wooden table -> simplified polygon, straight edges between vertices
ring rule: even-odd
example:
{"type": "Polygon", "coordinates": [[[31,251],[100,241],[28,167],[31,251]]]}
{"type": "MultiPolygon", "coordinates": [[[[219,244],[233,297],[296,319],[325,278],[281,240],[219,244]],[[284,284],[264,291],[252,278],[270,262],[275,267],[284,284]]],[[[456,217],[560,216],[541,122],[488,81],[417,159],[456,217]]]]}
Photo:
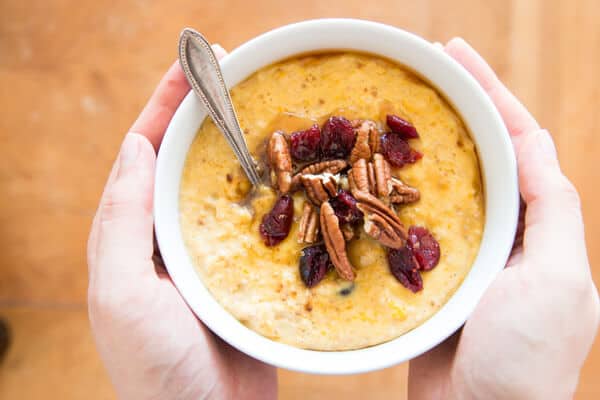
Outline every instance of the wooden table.
{"type": "MultiPolygon", "coordinates": [[[[260,33],[280,25],[309,18],[343,16],[365,18],[402,27],[428,39],[443,42],[454,36],[463,36],[478,49],[555,138],[565,172],[580,190],[587,224],[588,249],[596,280],[600,277],[600,195],[597,159],[600,154],[600,2],[596,0],[426,1],[415,2],[392,0],[372,2],[354,0],[256,1],[109,1],[41,0],[30,2],[7,0],[0,2],[0,132],[1,137],[0,184],[0,314],[12,327],[14,341],[0,368],[0,399],[58,398],[63,399],[100,399],[114,397],[91,340],[86,313],[87,274],[85,248],[89,225],[108,171],[121,140],[165,69],[175,59],[178,34],[183,26],[192,26],[229,49],[260,33]]],[[[368,394],[370,399],[406,398],[406,365],[379,372],[351,377],[318,377],[281,371],[281,399],[362,398],[368,394]]],[[[597,399],[600,395],[600,345],[597,341],[582,374],[577,399],[597,399]]]]}

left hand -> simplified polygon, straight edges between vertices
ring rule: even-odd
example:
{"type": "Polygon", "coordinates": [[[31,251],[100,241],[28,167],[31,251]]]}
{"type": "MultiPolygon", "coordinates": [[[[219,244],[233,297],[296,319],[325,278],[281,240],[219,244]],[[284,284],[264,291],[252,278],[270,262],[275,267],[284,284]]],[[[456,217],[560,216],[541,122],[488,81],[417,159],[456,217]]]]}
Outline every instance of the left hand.
{"type": "MultiPolygon", "coordinates": [[[[163,78],[149,102],[126,136],[105,188],[90,234],[88,245],[89,285],[88,299],[90,320],[97,347],[119,397],[127,400],[144,399],[275,399],[277,392],[276,370],[239,352],[216,337],[196,318],[180,295],[164,269],[153,262],[153,190],[156,156],[155,152],[176,109],[190,89],[177,61],[163,78]]],[[[216,46],[215,51],[220,59],[226,52],[216,46]]]]}

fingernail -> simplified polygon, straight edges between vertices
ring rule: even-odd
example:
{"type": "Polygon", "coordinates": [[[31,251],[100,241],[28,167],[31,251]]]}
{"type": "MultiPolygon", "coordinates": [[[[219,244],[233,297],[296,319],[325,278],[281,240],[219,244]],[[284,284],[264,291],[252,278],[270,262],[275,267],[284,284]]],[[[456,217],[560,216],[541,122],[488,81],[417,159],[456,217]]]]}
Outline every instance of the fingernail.
{"type": "Polygon", "coordinates": [[[132,133],[128,133],[125,138],[122,144],[119,156],[119,174],[127,170],[134,165],[137,158],[139,154],[139,140],[136,134],[132,133]]]}
{"type": "Polygon", "coordinates": [[[540,152],[546,156],[556,158],[557,154],[555,146],[551,136],[548,131],[544,130],[539,130],[536,134],[536,139],[535,137],[537,147],[540,152]]]}

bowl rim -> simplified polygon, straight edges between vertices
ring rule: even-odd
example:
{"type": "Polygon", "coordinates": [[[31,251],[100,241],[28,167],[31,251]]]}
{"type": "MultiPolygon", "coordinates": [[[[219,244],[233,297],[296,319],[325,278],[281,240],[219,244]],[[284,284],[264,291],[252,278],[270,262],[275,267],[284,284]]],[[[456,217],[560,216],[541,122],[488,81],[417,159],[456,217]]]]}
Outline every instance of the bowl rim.
{"type": "Polygon", "coordinates": [[[329,49],[365,51],[393,60],[414,70],[436,88],[452,105],[466,124],[478,151],[482,178],[485,188],[485,225],[479,252],[469,272],[457,290],[439,310],[417,327],[395,339],[363,349],[339,351],[322,351],[302,349],[263,337],[240,323],[215,300],[200,279],[186,250],[179,225],[179,187],[183,166],[189,146],[206,114],[193,92],[189,92],[176,111],[166,131],[157,158],[154,200],[154,210],[156,237],[166,266],[173,282],[191,309],[208,328],[235,348],[263,362],[286,369],[319,374],[348,374],[372,371],[398,364],[424,353],[443,341],[463,325],[496,275],[503,269],[511,251],[518,218],[519,200],[516,161],[509,135],[497,110],[487,95],[474,78],[452,58],[429,42],[413,34],[392,26],[366,20],[329,18],[303,21],[283,26],[260,35],[238,47],[221,60],[224,79],[231,88],[260,68],[291,56],[306,53],[302,48],[310,47],[309,52],[329,49]]]}

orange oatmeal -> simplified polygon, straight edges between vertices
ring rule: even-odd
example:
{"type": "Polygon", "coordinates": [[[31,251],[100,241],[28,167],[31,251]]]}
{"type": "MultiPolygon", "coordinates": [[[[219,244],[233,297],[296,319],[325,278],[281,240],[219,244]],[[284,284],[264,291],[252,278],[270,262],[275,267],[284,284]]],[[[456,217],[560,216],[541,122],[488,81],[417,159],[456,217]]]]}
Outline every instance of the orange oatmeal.
{"type": "Polygon", "coordinates": [[[342,52],[296,57],[264,68],[233,88],[231,94],[250,151],[258,159],[270,159],[261,165],[272,170],[272,180],[250,194],[251,187],[227,142],[209,118],[203,123],[187,155],[180,190],[180,220],[186,247],[204,284],[224,308],[251,329],[271,339],[302,348],[320,350],[347,350],[370,346],[393,339],[421,324],[443,306],[463,281],[477,255],[482,236],[484,220],[483,192],[476,149],[460,117],[435,89],[404,67],[373,55],[342,52]],[[311,163],[277,164],[275,147],[287,145],[291,133],[327,123],[333,115],[352,122],[357,137],[342,166],[320,175],[311,172],[299,177],[298,172],[311,163]],[[437,239],[441,253],[434,269],[427,267],[418,272],[423,284],[419,287],[399,281],[388,264],[386,248],[405,246],[407,229],[414,226],[424,227],[437,239]],[[420,137],[407,140],[414,154],[422,154],[399,168],[379,146],[379,139],[373,140],[372,133],[387,135],[386,118],[390,114],[413,124],[420,137]],[[289,205],[294,214],[289,234],[279,243],[268,247],[259,232],[264,217],[281,197],[278,191],[289,192],[289,205]],[[302,250],[324,241],[335,265],[315,283],[302,278],[299,267],[302,250]],[[330,216],[335,210],[329,205],[337,190],[345,189],[358,200],[365,227],[349,229],[330,216]],[[373,226],[373,197],[379,197],[385,205],[383,226],[373,226]],[[371,167],[373,184],[362,191],[356,187],[362,176],[369,177],[371,167]],[[369,121],[371,133],[360,132],[367,127],[369,121]]]}

